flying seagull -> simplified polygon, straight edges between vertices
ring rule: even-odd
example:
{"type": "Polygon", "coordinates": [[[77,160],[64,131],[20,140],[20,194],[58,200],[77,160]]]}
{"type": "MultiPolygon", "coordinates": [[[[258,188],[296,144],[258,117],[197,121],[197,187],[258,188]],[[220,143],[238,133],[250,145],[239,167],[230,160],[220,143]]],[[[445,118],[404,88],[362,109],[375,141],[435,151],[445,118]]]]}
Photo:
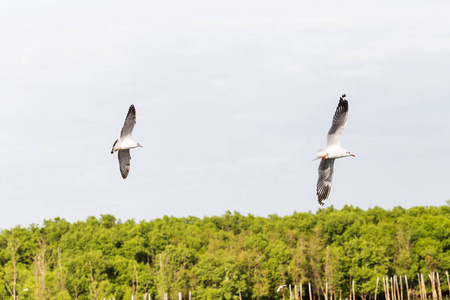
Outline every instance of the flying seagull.
{"type": "Polygon", "coordinates": [[[346,123],[348,115],[348,102],[345,94],[340,97],[339,103],[335,112],[330,130],[328,131],[327,140],[327,147],[319,151],[318,155],[315,159],[321,159],[321,162],[319,166],[318,173],[319,177],[317,183],[317,188],[316,190],[319,204],[323,206],[330,193],[332,184],[332,179],[335,159],[350,156],[355,156],[348,151],[341,147],[341,139],[346,123]]]}
{"type": "Polygon", "coordinates": [[[129,173],[131,156],[130,155],[130,149],[139,147],[143,147],[138,143],[134,142],[132,139],[132,132],[136,123],[136,111],[134,105],[131,105],[130,107],[123,126],[121,131],[120,140],[118,138],[114,143],[111,152],[112,155],[115,151],[118,151],[118,158],[120,167],[120,171],[123,179],[126,179],[129,173]]]}

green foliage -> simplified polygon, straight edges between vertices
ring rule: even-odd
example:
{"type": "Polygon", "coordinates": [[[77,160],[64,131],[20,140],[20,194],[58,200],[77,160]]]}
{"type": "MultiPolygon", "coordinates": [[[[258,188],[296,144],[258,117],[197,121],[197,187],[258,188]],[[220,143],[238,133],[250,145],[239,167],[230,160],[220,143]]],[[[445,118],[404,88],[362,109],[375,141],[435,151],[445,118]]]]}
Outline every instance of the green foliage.
{"type": "MultiPolygon", "coordinates": [[[[194,299],[239,299],[239,294],[245,299],[274,299],[282,297],[275,290],[282,284],[303,284],[304,296],[307,291],[306,284],[311,283],[315,294],[323,294],[327,283],[328,290],[349,297],[351,279],[355,281],[356,293],[364,297],[374,293],[377,277],[398,275],[407,276],[410,286],[417,286],[417,273],[439,272],[443,275],[450,267],[450,201],[446,207],[416,207],[408,209],[397,207],[389,212],[377,207],[364,211],[349,205],[338,211],[332,207],[321,209],[316,213],[297,213],[283,217],[272,215],[267,218],[228,212],[221,216],[198,218],[194,217],[178,218],[170,217],[137,223],[133,220],[122,222],[111,215],[101,215],[99,219],[90,216],[83,222],[70,223],[60,218],[45,220],[42,227],[33,225],[28,228],[15,227],[0,233],[0,274],[3,280],[0,290],[0,299],[11,299],[14,288],[20,299],[106,299],[114,297],[118,299],[142,299],[144,294],[150,294],[153,298],[161,299],[164,293],[168,293],[170,299],[176,299],[180,291],[186,299],[190,290],[194,299]]],[[[448,287],[443,283],[442,290],[448,294],[448,287]]]]}

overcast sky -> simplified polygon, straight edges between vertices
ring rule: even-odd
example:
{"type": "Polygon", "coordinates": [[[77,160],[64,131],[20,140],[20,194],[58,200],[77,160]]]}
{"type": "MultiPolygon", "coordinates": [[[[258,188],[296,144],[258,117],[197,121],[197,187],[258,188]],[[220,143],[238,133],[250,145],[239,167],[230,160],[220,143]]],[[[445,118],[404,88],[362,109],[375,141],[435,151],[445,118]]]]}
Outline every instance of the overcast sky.
{"type": "Polygon", "coordinates": [[[317,211],[316,188],[318,161],[312,161],[318,149],[325,146],[327,133],[340,95],[346,92],[349,103],[349,117],[341,145],[357,156],[336,160],[333,187],[325,207],[351,205],[365,209],[377,206],[384,208],[445,205],[450,198],[450,22],[448,1],[341,1],[197,1],[33,1],[6,1],[0,8],[0,136],[2,161],[0,211],[0,229],[43,223],[44,219],[60,217],[72,222],[103,214],[112,214],[121,219],[150,220],[166,215],[203,217],[224,214],[227,210],[262,216],[277,214],[281,216],[298,212],[317,211]],[[137,119],[133,137],[144,147],[132,150],[131,171],[126,181],[121,178],[116,154],[109,153],[119,134],[130,104],[136,105],[137,119]]]}

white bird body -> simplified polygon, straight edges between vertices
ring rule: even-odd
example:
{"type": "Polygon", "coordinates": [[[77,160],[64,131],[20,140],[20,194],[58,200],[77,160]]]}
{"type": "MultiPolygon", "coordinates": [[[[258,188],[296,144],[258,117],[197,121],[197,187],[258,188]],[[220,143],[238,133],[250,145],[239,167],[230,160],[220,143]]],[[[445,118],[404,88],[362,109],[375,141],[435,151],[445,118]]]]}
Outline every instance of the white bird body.
{"type": "Polygon", "coordinates": [[[332,125],[327,136],[327,148],[320,150],[316,158],[322,160],[319,166],[318,172],[319,176],[316,190],[319,204],[324,205],[326,200],[328,197],[331,190],[335,159],[354,155],[347,150],[341,147],[341,139],[346,123],[348,115],[348,102],[345,93],[340,99],[339,103],[332,121],[332,125]]]}
{"type": "Polygon", "coordinates": [[[336,159],[351,156],[350,152],[347,150],[338,145],[334,144],[329,146],[324,149],[319,150],[319,152],[317,156],[314,160],[321,159],[336,159]]]}
{"type": "Polygon", "coordinates": [[[130,162],[131,158],[130,153],[130,149],[141,147],[143,147],[139,144],[132,140],[132,132],[136,123],[136,111],[134,105],[131,105],[122,128],[121,133],[120,139],[116,140],[112,148],[111,154],[119,150],[118,155],[120,170],[123,179],[127,178],[130,170],[130,162]]]}
{"type": "Polygon", "coordinates": [[[125,139],[120,139],[118,143],[115,146],[115,147],[114,151],[121,150],[133,149],[134,148],[140,147],[140,145],[129,138],[125,139]]]}

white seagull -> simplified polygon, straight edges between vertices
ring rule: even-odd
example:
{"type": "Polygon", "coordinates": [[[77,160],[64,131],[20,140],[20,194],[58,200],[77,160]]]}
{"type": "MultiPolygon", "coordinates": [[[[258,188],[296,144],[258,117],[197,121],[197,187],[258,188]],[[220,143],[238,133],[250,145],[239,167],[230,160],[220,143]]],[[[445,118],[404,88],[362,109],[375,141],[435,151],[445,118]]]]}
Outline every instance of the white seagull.
{"type": "Polygon", "coordinates": [[[132,132],[136,123],[136,111],[134,105],[131,105],[130,107],[123,126],[121,131],[120,140],[118,139],[114,142],[111,153],[112,154],[116,151],[118,151],[118,158],[120,167],[120,171],[123,179],[126,179],[129,173],[131,156],[130,155],[130,149],[139,147],[143,147],[138,143],[134,142],[132,139],[132,132]]]}
{"type": "Polygon", "coordinates": [[[355,156],[348,151],[341,147],[341,139],[346,123],[348,115],[348,102],[345,94],[340,97],[339,103],[332,121],[332,125],[327,136],[327,147],[319,151],[318,155],[315,159],[321,158],[322,160],[319,166],[318,173],[319,177],[317,183],[317,190],[318,201],[320,205],[324,205],[330,193],[332,184],[332,179],[335,159],[350,156],[355,156]]]}

